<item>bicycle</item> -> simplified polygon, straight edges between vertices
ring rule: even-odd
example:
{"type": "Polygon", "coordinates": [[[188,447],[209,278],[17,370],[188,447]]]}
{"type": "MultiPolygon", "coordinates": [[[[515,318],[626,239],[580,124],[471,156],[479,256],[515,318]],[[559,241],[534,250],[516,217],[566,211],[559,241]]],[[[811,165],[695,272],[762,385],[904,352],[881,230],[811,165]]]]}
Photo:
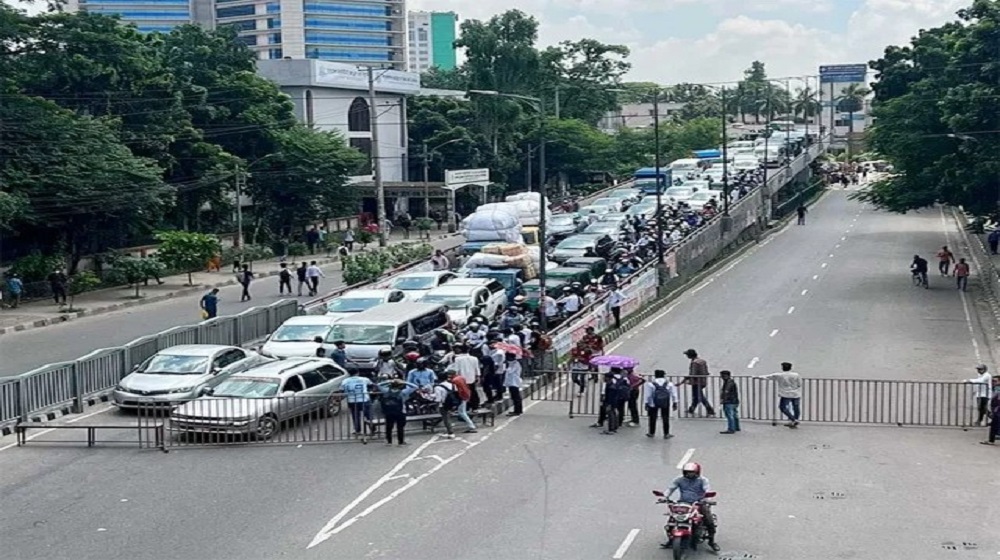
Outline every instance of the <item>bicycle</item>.
{"type": "Polygon", "coordinates": [[[920,287],[929,288],[928,281],[927,272],[920,272],[915,270],[911,270],[912,283],[916,287],[920,287]]]}

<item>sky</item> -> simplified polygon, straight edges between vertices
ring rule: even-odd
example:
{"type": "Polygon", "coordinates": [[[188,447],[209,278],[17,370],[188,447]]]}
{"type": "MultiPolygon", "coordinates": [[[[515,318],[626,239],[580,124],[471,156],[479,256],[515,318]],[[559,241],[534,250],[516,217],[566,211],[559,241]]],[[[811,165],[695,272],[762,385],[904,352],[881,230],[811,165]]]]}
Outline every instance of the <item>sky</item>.
{"type": "Polygon", "coordinates": [[[816,76],[819,65],[865,63],[880,57],[889,44],[906,44],[921,29],[935,27],[956,19],[955,11],[971,4],[969,0],[408,0],[409,10],[453,11],[463,19],[485,19],[509,9],[520,9],[540,21],[539,44],[544,46],[588,37],[606,43],[623,44],[631,48],[629,81],[651,81],[667,85],[679,83],[715,83],[736,81],[755,59],[765,62],[769,77],[816,76]]]}

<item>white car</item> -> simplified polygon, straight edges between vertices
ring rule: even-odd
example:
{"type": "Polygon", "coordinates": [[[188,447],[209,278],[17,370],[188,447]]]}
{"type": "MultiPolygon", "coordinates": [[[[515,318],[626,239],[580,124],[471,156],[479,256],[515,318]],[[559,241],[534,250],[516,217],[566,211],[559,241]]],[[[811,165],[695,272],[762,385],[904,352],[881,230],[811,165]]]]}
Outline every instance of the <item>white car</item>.
{"type": "Polygon", "coordinates": [[[742,156],[735,159],[732,165],[733,169],[738,172],[743,171],[750,171],[755,170],[759,167],[760,163],[755,157],[742,157],[742,156]]]}
{"type": "Polygon", "coordinates": [[[719,203],[720,193],[716,191],[710,191],[706,190],[695,193],[684,202],[694,210],[701,210],[709,201],[714,199],[717,205],[719,203]]]}
{"type": "Polygon", "coordinates": [[[302,357],[313,357],[319,345],[314,341],[316,337],[326,338],[333,325],[340,317],[328,315],[304,315],[289,318],[267,338],[260,351],[265,356],[277,358],[302,357]]]}
{"type": "Polygon", "coordinates": [[[622,199],[618,198],[603,197],[595,200],[591,204],[591,206],[603,206],[608,207],[610,212],[622,212],[622,199]]]}
{"type": "Polygon", "coordinates": [[[467,321],[471,310],[476,307],[480,308],[481,314],[487,318],[496,317],[504,308],[507,302],[507,294],[502,284],[492,279],[465,279],[464,281],[439,287],[422,296],[419,302],[426,303],[441,304],[447,306],[449,319],[456,325],[464,325],[467,321]],[[471,280],[482,280],[477,284],[473,284],[471,280]]]}
{"type": "Polygon", "coordinates": [[[607,206],[597,205],[589,205],[579,208],[578,213],[583,219],[587,219],[592,222],[597,220],[603,215],[611,212],[611,208],[607,206]],[[591,214],[595,214],[593,218],[590,217],[591,214]]]}
{"type": "Polygon", "coordinates": [[[662,195],[662,199],[669,201],[683,202],[687,200],[697,192],[694,188],[683,186],[675,186],[667,189],[662,195]]]}
{"type": "Polygon", "coordinates": [[[402,274],[394,278],[388,283],[387,288],[403,291],[406,295],[408,300],[412,301],[418,299],[429,291],[450,281],[458,277],[455,273],[448,271],[432,271],[428,272],[415,272],[402,274]]]}
{"type": "Polygon", "coordinates": [[[370,289],[366,290],[353,290],[329,301],[327,305],[326,316],[341,318],[364,311],[384,303],[396,303],[408,300],[406,293],[398,289],[370,289]]]}

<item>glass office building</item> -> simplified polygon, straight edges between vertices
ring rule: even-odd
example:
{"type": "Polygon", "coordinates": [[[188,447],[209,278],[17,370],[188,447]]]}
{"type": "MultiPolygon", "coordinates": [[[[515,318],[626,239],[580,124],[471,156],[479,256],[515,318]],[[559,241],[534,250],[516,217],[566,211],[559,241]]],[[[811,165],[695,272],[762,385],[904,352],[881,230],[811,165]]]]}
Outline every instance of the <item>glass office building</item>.
{"type": "Polygon", "coordinates": [[[123,21],[135,24],[141,32],[166,32],[176,26],[194,22],[211,25],[211,0],[71,0],[66,5],[67,11],[84,11],[109,15],[119,15],[123,21]]]}
{"type": "Polygon", "coordinates": [[[409,12],[408,25],[408,69],[413,72],[422,73],[434,67],[444,70],[451,70],[455,68],[457,63],[456,48],[454,44],[456,37],[456,25],[458,16],[453,12],[418,12],[409,12]]]}

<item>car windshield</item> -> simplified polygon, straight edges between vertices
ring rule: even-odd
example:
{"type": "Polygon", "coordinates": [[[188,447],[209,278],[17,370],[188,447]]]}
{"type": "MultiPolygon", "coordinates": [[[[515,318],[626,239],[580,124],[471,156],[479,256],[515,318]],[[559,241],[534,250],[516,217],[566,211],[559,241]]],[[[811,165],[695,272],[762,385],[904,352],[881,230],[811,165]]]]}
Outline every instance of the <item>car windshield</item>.
{"type": "Polygon", "coordinates": [[[584,249],[588,247],[592,247],[594,243],[592,238],[579,236],[575,236],[566,239],[558,244],[556,248],[559,249],[584,249]]]}
{"type": "Polygon", "coordinates": [[[335,324],[331,329],[327,337],[328,342],[342,340],[347,344],[372,345],[386,345],[391,346],[395,344],[395,327],[380,325],[365,325],[335,324]]]}
{"type": "Polygon", "coordinates": [[[427,290],[433,288],[436,284],[437,278],[428,276],[405,276],[395,279],[390,286],[395,289],[404,290],[427,290]]]}
{"type": "Polygon", "coordinates": [[[190,356],[178,355],[158,354],[154,356],[139,369],[137,372],[151,374],[167,374],[174,375],[201,374],[205,373],[206,366],[210,357],[204,356],[190,356]]]}
{"type": "Polygon", "coordinates": [[[337,313],[354,313],[364,311],[377,305],[383,302],[381,298],[338,298],[331,301],[327,304],[327,311],[337,313]]]}
{"type": "Polygon", "coordinates": [[[470,305],[470,297],[467,295],[449,294],[428,294],[419,299],[421,303],[432,303],[445,305],[452,309],[457,308],[463,308],[470,305]]]}
{"type": "Polygon", "coordinates": [[[549,221],[549,226],[570,226],[574,225],[575,221],[574,216],[570,215],[554,215],[549,221]]]}
{"type": "Polygon", "coordinates": [[[619,231],[619,226],[617,223],[607,222],[598,222],[593,224],[585,229],[585,233],[613,233],[619,231]]]}
{"type": "Polygon", "coordinates": [[[307,325],[303,325],[283,325],[276,330],[271,337],[269,341],[282,342],[306,342],[313,341],[317,336],[324,337],[330,328],[329,324],[307,325]]]}
{"type": "Polygon", "coordinates": [[[275,379],[247,378],[229,378],[218,385],[214,391],[212,396],[219,397],[262,398],[271,397],[277,395],[279,386],[279,381],[275,379]]]}

